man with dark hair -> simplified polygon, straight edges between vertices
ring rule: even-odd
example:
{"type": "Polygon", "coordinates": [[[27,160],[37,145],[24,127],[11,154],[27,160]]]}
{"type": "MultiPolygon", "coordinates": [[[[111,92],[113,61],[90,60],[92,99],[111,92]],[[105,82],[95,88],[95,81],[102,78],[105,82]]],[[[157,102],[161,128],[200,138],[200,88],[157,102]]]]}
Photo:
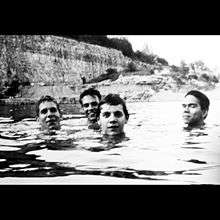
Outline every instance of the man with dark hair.
{"type": "Polygon", "coordinates": [[[187,128],[200,128],[205,125],[204,121],[206,118],[207,117],[209,108],[210,102],[207,96],[201,92],[196,90],[191,90],[185,95],[185,99],[182,105],[183,107],[183,120],[186,125],[187,128]]]}
{"type": "Polygon", "coordinates": [[[37,122],[38,120],[41,126],[41,130],[49,132],[56,130],[60,130],[61,126],[60,127],[61,113],[59,106],[59,105],[56,100],[52,97],[47,95],[48,96],[42,96],[36,105],[36,108],[37,122]]]}
{"type": "Polygon", "coordinates": [[[101,130],[101,133],[105,136],[109,137],[124,136],[124,126],[127,122],[129,118],[129,116],[125,102],[118,94],[108,94],[99,104],[98,109],[98,113],[97,115],[98,117],[101,130]]]}
{"type": "Polygon", "coordinates": [[[98,105],[101,99],[101,95],[99,91],[93,88],[89,88],[81,93],[79,100],[79,101],[88,120],[88,128],[96,130],[100,129],[99,128],[97,121],[97,113],[98,105]]]}

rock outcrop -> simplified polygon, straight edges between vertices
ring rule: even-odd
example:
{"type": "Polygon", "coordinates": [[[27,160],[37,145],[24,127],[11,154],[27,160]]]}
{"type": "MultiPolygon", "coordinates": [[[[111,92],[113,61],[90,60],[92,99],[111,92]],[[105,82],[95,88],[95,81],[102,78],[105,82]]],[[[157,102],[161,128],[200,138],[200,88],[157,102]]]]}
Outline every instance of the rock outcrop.
{"type": "MultiPolygon", "coordinates": [[[[78,86],[100,76],[100,75],[105,74],[108,69],[115,69],[119,72],[127,68],[128,64],[133,61],[129,58],[124,56],[121,51],[116,50],[80,42],[72,39],[50,35],[0,35],[0,93],[5,90],[5,87],[12,78],[16,75],[21,83],[28,82],[31,86],[29,90],[25,89],[21,89],[19,97],[28,98],[39,98],[42,94],[40,90],[50,95],[63,97],[64,96],[70,95],[71,91],[68,87],[71,86],[78,86]],[[63,89],[61,90],[69,92],[60,94],[52,92],[56,86],[57,89],[60,85],[63,89]],[[8,71],[13,74],[8,75],[8,71]],[[42,85],[44,89],[39,89],[42,85]],[[46,88],[47,85],[48,91],[46,88]]],[[[136,67],[145,71],[148,67],[147,63],[135,62],[136,67]]]]}
{"type": "MultiPolygon", "coordinates": [[[[47,85],[52,85],[61,83],[74,85],[81,84],[83,75],[88,80],[105,73],[108,68],[115,68],[118,70],[124,69],[131,60],[127,57],[123,56],[122,52],[114,49],[110,49],[103,47],[79,42],[71,39],[49,35],[0,35],[0,68],[2,80],[6,78],[7,71],[8,67],[18,74],[19,77],[25,77],[29,79],[30,83],[43,83],[47,85]]],[[[137,65],[141,68],[146,68],[147,66],[138,62],[137,65]]]]}

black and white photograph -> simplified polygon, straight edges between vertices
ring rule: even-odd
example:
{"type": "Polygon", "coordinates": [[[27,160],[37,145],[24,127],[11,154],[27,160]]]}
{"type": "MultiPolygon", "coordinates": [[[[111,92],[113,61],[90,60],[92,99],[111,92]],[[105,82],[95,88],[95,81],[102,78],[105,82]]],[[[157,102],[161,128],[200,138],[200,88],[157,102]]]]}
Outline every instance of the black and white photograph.
{"type": "Polygon", "coordinates": [[[18,35],[0,35],[0,185],[188,185],[220,185],[220,180],[220,35],[67,35],[46,35],[32,34],[18,35]]]}

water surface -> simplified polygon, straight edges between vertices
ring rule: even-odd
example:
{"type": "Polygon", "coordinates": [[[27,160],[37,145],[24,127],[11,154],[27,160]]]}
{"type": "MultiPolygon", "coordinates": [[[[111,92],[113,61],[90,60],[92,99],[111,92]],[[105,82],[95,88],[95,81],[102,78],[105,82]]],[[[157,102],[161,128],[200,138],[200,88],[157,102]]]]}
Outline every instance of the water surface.
{"type": "Polygon", "coordinates": [[[126,138],[115,142],[109,141],[103,141],[99,133],[87,129],[86,124],[86,120],[83,115],[70,113],[68,105],[63,105],[62,109],[64,116],[62,123],[62,130],[52,136],[40,134],[39,126],[34,117],[28,117],[21,120],[14,120],[13,117],[0,117],[0,184],[220,184],[220,120],[217,121],[220,110],[220,100],[212,101],[205,128],[189,131],[183,131],[181,115],[181,102],[156,102],[128,103],[128,110],[131,115],[128,122],[125,127],[126,138]]]}

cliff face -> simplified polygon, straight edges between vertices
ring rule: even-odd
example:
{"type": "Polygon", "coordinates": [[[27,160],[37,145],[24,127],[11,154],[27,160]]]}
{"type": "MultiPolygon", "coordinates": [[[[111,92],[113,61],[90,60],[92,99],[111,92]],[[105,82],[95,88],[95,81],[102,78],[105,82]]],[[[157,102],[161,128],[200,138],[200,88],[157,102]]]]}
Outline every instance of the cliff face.
{"type": "MultiPolygon", "coordinates": [[[[43,83],[47,85],[55,85],[60,84],[75,85],[82,84],[82,78],[84,76],[88,80],[105,73],[108,68],[115,68],[119,70],[126,68],[131,59],[124,57],[120,51],[99,46],[83,43],[70,39],[49,35],[0,35],[0,60],[1,82],[2,82],[7,80],[7,73],[8,69],[17,74],[20,79],[28,79],[30,83],[38,84],[43,83]]],[[[137,63],[136,65],[140,68],[146,68],[145,64],[137,63]]]]}

